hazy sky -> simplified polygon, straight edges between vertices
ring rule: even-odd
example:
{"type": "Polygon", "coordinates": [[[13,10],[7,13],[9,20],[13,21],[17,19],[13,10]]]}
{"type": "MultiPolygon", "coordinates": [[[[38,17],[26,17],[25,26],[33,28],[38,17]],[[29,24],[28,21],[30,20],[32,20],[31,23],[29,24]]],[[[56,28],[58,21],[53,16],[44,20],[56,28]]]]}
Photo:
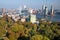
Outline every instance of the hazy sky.
{"type": "Polygon", "coordinates": [[[19,6],[27,5],[27,7],[35,8],[39,8],[39,10],[44,3],[49,9],[52,3],[54,5],[52,6],[56,9],[60,9],[60,0],[0,0],[0,8],[10,8],[15,9],[21,7],[19,6]]]}

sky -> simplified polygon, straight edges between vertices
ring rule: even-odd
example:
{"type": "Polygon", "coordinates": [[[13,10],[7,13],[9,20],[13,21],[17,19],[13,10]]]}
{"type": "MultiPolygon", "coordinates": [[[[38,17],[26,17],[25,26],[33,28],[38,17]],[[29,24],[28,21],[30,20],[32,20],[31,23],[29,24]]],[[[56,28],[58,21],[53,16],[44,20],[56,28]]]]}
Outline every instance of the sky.
{"type": "Polygon", "coordinates": [[[60,9],[60,0],[0,0],[0,8],[8,8],[15,9],[20,7],[21,6],[25,5],[30,8],[32,8],[41,9],[42,5],[46,5],[49,9],[50,8],[52,4],[55,10],[56,9],[60,9]]]}

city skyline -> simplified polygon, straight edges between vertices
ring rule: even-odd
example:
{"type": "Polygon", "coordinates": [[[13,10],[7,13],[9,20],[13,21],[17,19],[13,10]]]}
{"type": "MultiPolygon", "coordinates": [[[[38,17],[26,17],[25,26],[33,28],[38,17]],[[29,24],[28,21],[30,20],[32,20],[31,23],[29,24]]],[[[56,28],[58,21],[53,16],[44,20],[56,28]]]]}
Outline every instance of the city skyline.
{"type": "Polygon", "coordinates": [[[0,8],[5,8],[9,9],[7,8],[15,9],[20,7],[21,6],[25,5],[30,8],[31,7],[32,8],[41,9],[42,5],[46,5],[50,10],[51,5],[53,5],[54,9],[60,9],[60,0],[0,0],[0,8]]]}

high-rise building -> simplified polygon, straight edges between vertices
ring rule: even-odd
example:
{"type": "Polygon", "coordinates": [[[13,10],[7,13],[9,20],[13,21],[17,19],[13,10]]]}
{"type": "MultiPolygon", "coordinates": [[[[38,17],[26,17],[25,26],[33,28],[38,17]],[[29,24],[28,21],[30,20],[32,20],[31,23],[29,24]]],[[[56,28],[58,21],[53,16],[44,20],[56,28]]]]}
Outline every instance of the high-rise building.
{"type": "Polygon", "coordinates": [[[28,6],[24,5],[24,9],[28,8],[26,7],[28,6]]]}
{"type": "Polygon", "coordinates": [[[51,15],[54,15],[54,12],[52,4],[51,7],[51,15]]]}
{"type": "Polygon", "coordinates": [[[42,7],[42,14],[44,15],[48,15],[48,9],[44,4],[42,7]]]}
{"type": "Polygon", "coordinates": [[[4,13],[6,12],[6,9],[5,8],[1,8],[1,12],[4,13]]]}
{"type": "Polygon", "coordinates": [[[5,16],[6,14],[6,9],[5,8],[1,8],[2,15],[5,16]]]}
{"type": "Polygon", "coordinates": [[[45,6],[44,4],[42,7],[42,14],[44,14],[45,6]]]}
{"type": "Polygon", "coordinates": [[[45,15],[48,15],[48,9],[49,8],[45,7],[45,15]]]}
{"type": "Polygon", "coordinates": [[[36,15],[32,14],[30,14],[30,22],[35,23],[36,21],[36,15]]]}
{"type": "Polygon", "coordinates": [[[19,11],[20,16],[22,14],[21,10],[22,12],[22,6],[21,8],[20,6],[19,11]]]}

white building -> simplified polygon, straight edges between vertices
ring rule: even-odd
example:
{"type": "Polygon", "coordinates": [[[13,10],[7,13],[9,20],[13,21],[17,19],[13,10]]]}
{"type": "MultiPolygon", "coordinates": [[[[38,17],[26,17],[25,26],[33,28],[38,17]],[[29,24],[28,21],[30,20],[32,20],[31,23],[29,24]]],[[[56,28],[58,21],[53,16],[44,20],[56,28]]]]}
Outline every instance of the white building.
{"type": "Polygon", "coordinates": [[[12,14],[12,16],[11,14],[12,18],[15,22],[19,20],[20,18],[19,14],[12,14]]]}
{"type": "Polygon", "coordinates": [[[32,14],[33,13],[33,9],[31,8],[29,8],[28,12],[32,14]]]}
{"type": "Polygon", "coordinates": [[[27,20],[25,18],[21,18],[21,22],[25,22],[27,20]]]}
{"type": "Polygon", "coordinates": [[[12,17],[12,13],[7,13],[8,17],[12,17]]]}
{"type": "Polygon", "coordinates": [[[0,17],[3,17],[1,14],[0,17]]]}
{"type": "Polygon", "coordinates": [[[30,22],[35,23],[36,23],[36,15],[32,14],[30,14],[30,22]]]}

